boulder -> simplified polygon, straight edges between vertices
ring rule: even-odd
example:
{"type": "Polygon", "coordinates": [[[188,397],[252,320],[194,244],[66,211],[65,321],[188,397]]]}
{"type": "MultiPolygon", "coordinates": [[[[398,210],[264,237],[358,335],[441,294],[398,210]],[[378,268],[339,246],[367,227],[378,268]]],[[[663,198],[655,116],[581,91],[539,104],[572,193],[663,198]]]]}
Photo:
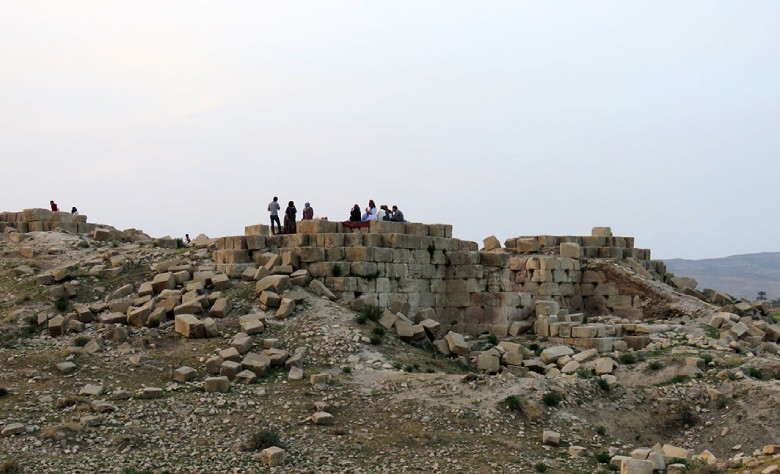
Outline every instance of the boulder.
{"type": "Polygon", "coordinates": [[[228,378],[224,376],[218,376],[216,377],[207,377],[205,380],[204,388],[207,393],[215,392],[220,393],[224,393],[229,392],[230,388],[230,383],[228,378]]]}
{"type": "Polygon", "coordinates": [[[174,328],[176,332],[187,338],[201,338],[205,337],[205,328],[203,322],[201,321],[195,316],[191,314],[180,314],[175,316],[175,324],[174,328]]]}
{"type": "Polygon", "coordinates": [[[566,356],[571,356],[575,353],[570,347],[566,346],[553,346],[545,349],[541,352],[540,357],[543,363],[547,364],[554,363],[560,358],[566,356]]]}

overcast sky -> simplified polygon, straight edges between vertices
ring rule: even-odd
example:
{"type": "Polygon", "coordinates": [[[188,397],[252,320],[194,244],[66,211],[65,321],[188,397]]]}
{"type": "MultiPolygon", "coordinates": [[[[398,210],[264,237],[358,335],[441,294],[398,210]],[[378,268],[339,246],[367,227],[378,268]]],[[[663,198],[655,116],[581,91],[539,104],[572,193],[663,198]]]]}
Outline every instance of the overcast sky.
{"type": "Polygon", "coordinates": [[[154,236],[239,235],[247,224],[268,223],[267,203],[276,194],[282,201],[311,202],[316,215],[343,221],[354,203],[396,203],[411,221],[453,224],[455,237],[480,242],[491,234],[502,240],[523,234],[589,235],[592,226],[611,226],[615,234],[636,236],[636,246],[652,249],[654,258],[703,258],[779,250],[780,153],[780,1],[762,1],[423,1],[70,1],[0,0],[0,212],[47,206],[51,198],[64,208],[75,206],[93,222],[143,230],[154,236]]]}

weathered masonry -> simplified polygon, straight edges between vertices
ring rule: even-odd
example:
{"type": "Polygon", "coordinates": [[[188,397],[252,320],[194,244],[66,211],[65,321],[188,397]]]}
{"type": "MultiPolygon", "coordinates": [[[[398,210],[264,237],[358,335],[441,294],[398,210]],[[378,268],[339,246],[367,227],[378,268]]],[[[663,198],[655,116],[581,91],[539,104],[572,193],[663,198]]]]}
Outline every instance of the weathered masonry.
{"type": "Polygon", "coordinates": [[[266,225],[247,226],[244,236],[219,238],[213,256],[218,271],[237,277],[263,266],[276,255],[283,259],[282,271],[306,270],[309,277],[320,281],[339,298],[374,304],[386,309],[396,302],[408,304],[410,315],[431,307],[443,328],[469,334],[489,332],[499,335],[507,333],[513,322],[527,320],[533,316],[536,301],[556,301],[564,311],[598,314],[610,313],[633,319],[642,317],[642,303],[640,296],[622,293],[616,283],[608,281],[602,272],[589,270],[588,262],[593,259],[618,259],[645,273],[663,277],[665,270],[662,262],[649,260],[650,250],[633,248],[633,237],[613,237],[609,228],[594,228],[591,236],[541,236],[509,238],[504,249],[495,238],[485,239],[485,249],[479,250],[477,243],[453,238],[450,225],[372,221],[367,228],[349,229],[336,222],[314,220],[298,222],[298,234],[271,236],[266,225]]]}

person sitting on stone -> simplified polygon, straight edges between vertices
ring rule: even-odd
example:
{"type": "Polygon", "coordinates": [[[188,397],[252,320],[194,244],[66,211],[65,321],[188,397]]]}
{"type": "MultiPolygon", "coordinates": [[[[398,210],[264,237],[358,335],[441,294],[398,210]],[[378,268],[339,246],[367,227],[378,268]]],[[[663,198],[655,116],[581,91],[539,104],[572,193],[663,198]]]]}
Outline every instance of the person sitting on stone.
{"type": "Polygon", "coordinates": [[[377,209],[375,204],[373,200],[369,200],[368,206],[366,209],[366,213],[362,216],[362,220],[364,221],[369,220],[376,220],[377,218],[377,209]]]}
{"type": "Polygon", "coordinates": [[[360,208],[358,204],[355,204],[351,210],[350,212],[350,216],[349,221],[354,222],[359,222],[362,220],[361,217],[361,213],[360,208]]]}
{"type": "Polygon", "coordinates": [[[284,223],[284,227],[283,234],[295,234],[297,231],[296,217],[297,211],[293,201],[289,201],[288,206],[285,211],[284,223]]]}
{"type": "Polygon", "coordinates": [[[71,213],[72,215],[77,216],[79,215],[77,208],[74,206],[73,208],[72,206],[71,213]]]}
{"type": "Polygon", "coordinates": [[[50,200],[50,205],[51,211],[56,212],[60,211],[59,210],[57,204],[52,200],[50,200]]]}
{"type": "Polygon", "coordinates": [[[392,215],[391,219],[392,221],[401,222],[406,222],[404,216],[403,212],[395,205],[393,205],[392,208],[392,215]]]}
{"type": "Polygon", "coordinates": [[[314,211],[309,202],[305,202],[304,208],[302,212],[302,220],[311,220],[313,219],[314,211]]]}

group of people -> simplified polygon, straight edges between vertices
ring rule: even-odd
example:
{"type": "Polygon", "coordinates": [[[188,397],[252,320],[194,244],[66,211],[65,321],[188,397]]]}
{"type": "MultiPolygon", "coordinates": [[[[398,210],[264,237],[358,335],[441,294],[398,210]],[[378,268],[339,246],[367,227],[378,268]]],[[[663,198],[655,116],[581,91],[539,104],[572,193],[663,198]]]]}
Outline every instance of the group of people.
{"type": "MultiPolygon", "coordinates": [[[[297,230],[296,220],[297,210],[293,201],[289,201],[287,207],[284,212],[284,226],[280,223],[279,214],[281,207],[278,201],[278,197],[274,196],[267,209],[270,213],[271,227],[271,231],[273,235],[280,234],[295,234],[297,230]]],[[[314,210],[307,201],[302,212],[302,220],[312,220],[314,215],[314,210]]]]}
{"type": "Polygon", "coordinates": [[[380,220],[402,222],[406,222],[403,212],[395,205],[393,205],[391,210],[386,204],[377,208],[373,200],[369,200],[368,206],[362,214],[360,208],[356,203],[350,211],[350,221],[355,222],[375,220],[380,220]]]}
{"type": "MultiPolygon", "coordinates": [[[[52,200],[50,200],[50,205],[51,211],[55,212],[59,212],[59,209],[57,204],[52,200]]],[[[76,216],[79,215],[77,208],[74,205],[71,210],[71,214],[76,216]]]]}

